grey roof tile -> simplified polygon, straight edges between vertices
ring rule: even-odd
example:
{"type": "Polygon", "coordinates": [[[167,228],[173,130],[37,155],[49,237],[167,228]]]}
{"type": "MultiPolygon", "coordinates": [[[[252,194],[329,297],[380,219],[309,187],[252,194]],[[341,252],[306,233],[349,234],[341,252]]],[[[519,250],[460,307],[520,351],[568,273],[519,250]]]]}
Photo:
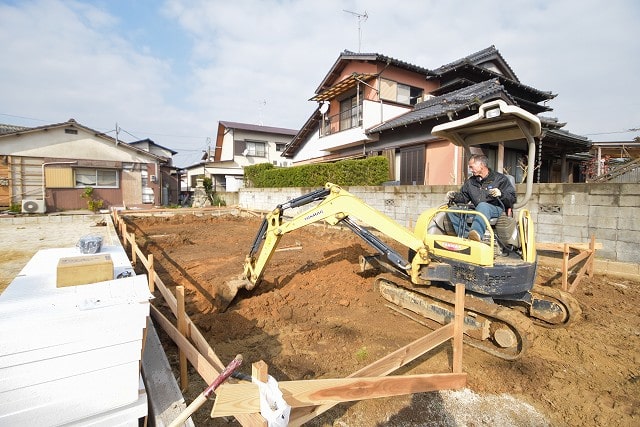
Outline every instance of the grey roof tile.
{"type": "Polygon", "coordinates": [[[379,125],[377,125],[367,130],[368,134],[374,133],[433,119],[451,114],[455,114],[468,109],[473,105],[478,105],[489,100],[498,98],[507,99],[512,103],[516,103],[513,99],[504,89],[497,79],[492,79],[435,97],[416,105],[413,110],[379,125]]]}
{"type": "Polygon", "coordinates": [[[0,135],[14,133],[30,129],[29,127],[19,126],[7,124],[0,124],[0,135]]]}

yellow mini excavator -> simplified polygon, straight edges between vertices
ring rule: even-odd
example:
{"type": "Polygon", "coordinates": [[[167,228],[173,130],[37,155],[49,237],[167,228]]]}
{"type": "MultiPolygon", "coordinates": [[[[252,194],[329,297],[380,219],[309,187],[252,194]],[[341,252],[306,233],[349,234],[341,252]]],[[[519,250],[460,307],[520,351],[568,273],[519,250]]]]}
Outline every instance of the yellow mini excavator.
{"type": "MultiPolygon", "coordinates": [[[[476,211],[446,205],[426,210],[420,215],[412,232],[340,187],[330,183],[319,189],[278,206],[266,216],[246,258],[242,277],[230,284],[233,296],[240,287],[251,290],[258,284],[282,236],[292,231],[320,221],[349,228],[377,251],[374,255],[360,257],[361,270],[373,269],[378,273],[375,285],[385,299],[392,303],[396,310],[421,323],[449,323],[454,317],[454,284],[463,283],[466,289],[465,312],[465,342],[503,359],[511,360],[519,358],[533,342],[535,331],[533,324],[549,327],[563,327],[569,325],[580,313],[579,305],[571,295],[553,288],[535,285],[537,262],[533,224],[529,211],[523,207],[532,193],[532,179],[528,180],[524,200],[514,207],[515,217],[503,216],[493,223],[476,211]],[[473,241],[456,235],[446,218],[451,211],[466,215],[480,215],[487,224],[488,237],[486,242],[473,241]],[[392,248],[381,235],[394,240],[408,249],[407,258],[392,248]],[[312,207],[288,220],[284,216],[285,210],[308,205],[312,207]]],[[[534,170],[535,146],[534,139],[541,131],[538,118],[524,110],[501,101],[494,101],[481,105],[476,115],[434,127],[432,134],[442,136],[467,149],[472,145],[496,141],[526,140],[529,147],[529,170],[534,170]]]]}

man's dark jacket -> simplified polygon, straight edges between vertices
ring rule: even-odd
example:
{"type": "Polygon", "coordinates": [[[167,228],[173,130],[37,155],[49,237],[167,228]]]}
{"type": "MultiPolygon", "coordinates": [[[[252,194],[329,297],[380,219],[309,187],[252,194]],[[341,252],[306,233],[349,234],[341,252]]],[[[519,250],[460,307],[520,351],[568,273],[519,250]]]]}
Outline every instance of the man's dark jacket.
{"type": "Polygon", "coordinates": [[[516,201],[516,195],[514,186],[505,175],[494,171],[490,169],[487,177],[483,179],[478,176],[472,176],[465,181],[460,191],[456,193],[453,201],[456,203],[466,203],[471,202],[475,207],[481,202],[485,202],[507,209],[512,208],[516,201]],[[489,192],[492,188],[498,188],[502,193],[499,198],[490,197],[489,192]]]}

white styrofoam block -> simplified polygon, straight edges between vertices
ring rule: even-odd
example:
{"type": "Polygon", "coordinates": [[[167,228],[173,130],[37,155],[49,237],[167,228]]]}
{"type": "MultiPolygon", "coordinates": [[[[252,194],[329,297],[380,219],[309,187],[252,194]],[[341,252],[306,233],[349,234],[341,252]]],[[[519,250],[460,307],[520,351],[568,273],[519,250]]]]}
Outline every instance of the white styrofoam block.
{"type": "MultiPolygon", "coordinates": [[[[89,330],[87,334],[78,334],[68,337],[61,337],[60,330],[30,341],[6,343],[4,345],[0,339],[0,346],[6,354],[0,354],[0,369],[15,365],[29,363],[41,360],[90,350],[132,341],[142,341],[143,335],[143,324],[127,324],[120,319],[116,323],[105,318],[103,322],[92,322],[93,334],[89,330]],[[57,335],[60,339],[54,339],[57,335]]],[[[35,335],[23,327],[21,331],[35,335]]],[[[75,332],[70,328],[69,332],[75,332]]]]}
{"type": "MultiPolygon", "coordinates": [[[[97,339],[104,341],[103,345],[113,344],[120,342],[118,336],[129,336],[133,333],[137,335],[146,325],[146,319],[149,313],[149,299],[153,297],[148,290],[146,275],[127,278],[87,285],[52,289],[23,295],[15,295],[0,299],[0,327],[13,333],[0,335],[0,357],[16,353],[42,348],[52,348],[85,341],[93,342],[97,339]],[[117,341],[109,341],[113,337],[117,341]]],[[[26,276],[20,280],[29,280],[26,276]]]]}
{"type": "Polygon", "coordinates": [[[23,426],[56,426],[77,421],[117,408],[123,407],[137,401],[139,397],[139,362],[131,362],[126,364],[116,366],[54,381],[46,382],[8,392],[0,393],[0,425],[23,426]],[[111,379],[120,379],[123,381],[111,381],[111,379]]]}
{"type": "MultiPolygon", "coordinates": [[[[131,362],[139,362],[141,357],[142,344],[140,340],[107,347],[98,348],[87,351],[50,358],[0,369],[0,393],[46,382],[99,370],[131,362]]],[[[109,381],[126,383],[127,379],[115,378],[108,378],[109,381]]]]}
{"type": "Polygon", "coordinates": [[[139,381],[138,400],[125,406],[116,408],[84,419],[65,424],[65,427],[130,427],[137,427],[141,425],[138,421],[148,415],[148,399],[142,378],[141,376],[139,381]]]}
{"type": "MultiPolygon", "coordinates": [[[[70,322],[73,318],[61,323],[60,319],[51,320],[49,325],[39,330],[37,324],[26,323],[18,327],[4,330],[19,331],[22,335],[20,340],[10,336],[0,337],[0,367],[11,364],[10,360],[21,353],[28,360],[38,360],[37,354],[26,355],[30,352],[40,352],[45,357],[70,353],[135,340],[141,340],[145,323],[139,316],[123,315],[117,321],[106,318],[101,320],[95,319],[77,318],[75,323],[70,322]]],[[[0,327],[5,328],[6,324],[0,321],[0,327]]]]}

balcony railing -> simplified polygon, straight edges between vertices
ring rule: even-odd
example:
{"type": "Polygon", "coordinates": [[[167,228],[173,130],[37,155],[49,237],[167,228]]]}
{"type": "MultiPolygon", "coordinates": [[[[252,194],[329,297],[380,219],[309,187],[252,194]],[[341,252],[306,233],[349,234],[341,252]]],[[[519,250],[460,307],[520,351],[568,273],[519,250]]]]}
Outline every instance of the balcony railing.
{"type": "Polygon", "coordinates": [[[362,126],[362,107],[355,106],[348,110],[327,117],[323,117],[321,121],[320,132],[321,137],[326,136],[350,129],[362,126]]]}

